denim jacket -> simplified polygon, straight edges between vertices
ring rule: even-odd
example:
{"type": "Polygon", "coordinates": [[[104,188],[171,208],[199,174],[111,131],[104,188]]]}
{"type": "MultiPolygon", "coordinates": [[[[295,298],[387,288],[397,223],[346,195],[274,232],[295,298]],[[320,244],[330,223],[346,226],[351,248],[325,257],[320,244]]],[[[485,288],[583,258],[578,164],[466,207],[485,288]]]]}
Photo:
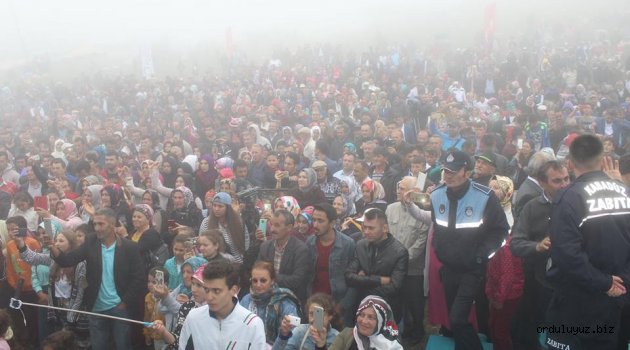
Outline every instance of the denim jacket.
{"type": "MultiPolygon", "coordinates": [[[[339,231],[335,230],[336,235],[333,248],[330,255],[329,270],[330,285],[333,299],[344,306],[346,305],[344,299],[352,298],[348,292],[344,274],[354,255],[355,247],[355,243],[353,239],[339,231]]],[[[316,266],[317,256],[317,250],[316,235],[311,235],[306,241],[312,260],[312,266],[316,266]]],[[[308,290],[312,290],[312,279],[308,290]]]]}

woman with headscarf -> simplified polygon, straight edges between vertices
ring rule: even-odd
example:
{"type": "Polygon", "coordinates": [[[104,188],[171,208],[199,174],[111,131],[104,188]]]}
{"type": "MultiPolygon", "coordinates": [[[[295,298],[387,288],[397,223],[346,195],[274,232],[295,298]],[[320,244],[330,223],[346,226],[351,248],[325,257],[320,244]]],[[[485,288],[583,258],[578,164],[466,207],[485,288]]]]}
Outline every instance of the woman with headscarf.
{"type": "MultiPolygon", "coordinates": [[[[486,273],[485,292],[490,305],[488,326],[495,350],[513,349],[510,326],[510,322],[515,314],[522,295],[525,281],[522,258],[514,256],[510,249],[511,233],[503,244],[494,254],[487,263],[486,273]]],[[[490,186],[497,196],[506,214],[510,227],[514,224],[511,209],[511,198],[513,191],[513,182],[506,176],[496,176],[490,182],[490,186]]]]}
{"type": "MultiPolygon", "coordinates": [[[[191,227],[196,232],[198,232],[202,217],[201,210],[196,205],[194,201],[194,196],[191,190],[184,185],[172,190],[167,210],[168,214],[168,220],[172,220],[178,225],[191,227]]],[[[176,233],[174,232],[163,233],[163,240],[170,246],[172,239],[176,233]]]]}
{"type": "Polygon", "coordinates": [[[300,215],[301,211],[300,206],[298,202],[294,197],[290,196],[282,196],[275,199],[273,205],[273,210],[275,211],[280,209],[284,209],[288,211],[293,215],[295,219],[300,215]]]}
{"type": "Polygon", "coordinates": [[[115,212],[118,224],[126,229],[126,232],[131,232],[133,228],[130,208],[122,188],[118,185],[114,184],[108,184],[102,188],[100,192],[101,198],[100,208],[110,208],[115,212]]]}
{"type": "Polygon", "coordinates": [[[489,187],[493,190],[499,200],[501,205],[504,210],[510,229],[514,223],[514,219],[512,213],[511,199],[514,191],[514,186],[512,181],[509,177],[503,176],[495,175],[489,183],[489,187]]]}
{"type": "Polygon", "coordinates": [[[102,185],[91,185],[86,188],[82,195],[81,205],[79,209],[79,215],[84,223],[88,223],[95,212],[97,210],[100,208],[101,197],[100,192],[103,187],[102,185]]]}
{"type": "Polygon", "coordinates": [[[311,205],[308,207],[303,209],[296,219],[296,223],[295,228],[292,235],[304,242],[305,242],[307,238],[314,234],[313,220],[312,216],[314,209],[311,205]]]}
{"type": "Polygon", "coordinates": [[[282,133],[281,131],[282,136],[281,140],[285,142],[286,142],[287,145],[289,145],[295,142],[296,140],[294,136],[293,135],[293,131],[290,126],[286,126],[282,127],[282,133]]]}
{"type": "Polygon", "coordinates": [[[327,330],[318,330],[319,335],[318,349],[337,350],[349,350],[351,349],[364,350],[376,349],[381,350],[402,350],[403,348],[398,339],[399,333],[393,316],[393,312],[387,302],[380,297],[374,295],[370,295],[363,299],[360,304],[356,313],[356,325],[352,328],[346,328],[336,337],[331,346],[327,347],[325,343],[327,330]]]}
{"type": "Polygon", "coordinates": [[[57,214],[53,216],[49,211],[38,211],[38,214],[43,218],[47,219],[51,219],[56,222],[60,224],[63,230],[73,230],[83,223],[83,220],[79,216],[77,207],[74,201],[67,199],[61,199],[57,204],[55,213],[57,214]]]}
{"type": "Polygon", "coordinates": [[[162,182],[165,187],[175,188],[176,173],[179,163],[175,158],[171,157],[166,157],[162,163],[159,173],[162,177],[162,182]]]}
{"type": "Polygon", "coordinates": [[[296,199],[301,207],[313,206],[320,203],[326,202],[325,194],[324,193],[317,184],[316,172],[311,168],[305,168],[298,173],[298,187],[290,190],[288,194],[296,199]]]}
{"type": "Polygon", "coordinates": [[[248,130],[250,133],[251,137],[255,139],[254,143],[259,144],[267,149],[272,149],[270,141],[265,137],[263,136],[262,135],[257,124],[252,123],[248,126],[248,130]]]}
{"type": "Polygon", "coordinates": [[[196,183],[195,191],[196,197],[203,198],[207,191],[215,187],[215,182],[218,176],[218,171],[214,168],[215,163],[214,159],[209,155],[202,155],[199,161],[199,166],[195,174],[195,185],[196,183]]]}
{"type": "Polygon", "coordinates": [[[147,273],[153,267],[159,265],[159,262],[155,260],[152,253],[157,254],[158,250],[162,247],[163,242],[158,231],[153,228],[153,217],[154,213],[152,208],[146,204],[138,204],[133,208],[132,220],[134,231],[130,233],[130,239],[138,244],[139,251],[145,263],[145,272],[147,273]]]}
{"type": "MultiPolygon", "coordinates": [[[[193,177],[189,174],[185,173],[175,174],[173,186],[168,186],[166,182],[162,182],[159,177],[159,174],[156,167],[154,166],[151,172],[151,181],[150,179],[151,188],[158,192],[160,195],[160,206],[164,208],[168,207],[169,201],[172,195],[172,191],[176,188],[185,187],[189,189],[194,188],[194,181],[193,177]]],[[[193,196],[194,201],[196,206],[200,209],[203,207],[201,201],[193,196]]]]}
{"type": "Polygon", "coordinates": [[[153,210],[153,221],[155,230],[161,234],[166,226],[165,222],[167,217],[165,210],[161,208],[160,204],[159,195],[157,191],[148,189],[144,191],[141,197],[141,204],[145,204],[150,206],[153,210]]]}
{"type": "Polygon", "coordinates": [[[363,181],[361,185],[362,197],[355,204],[357,216],[362,216],[365,211],[370,208],[377,208],[385,212],[388,203],[384,201],[385,196],[385,192],[383,186],[377,181],[368,178],[363,181]]]}
{"type": "Polygon", "coordinates": [[[321,130],[319,126],[315,125],[316,126],[311,127],[311,137],[314,142],[316,142],[321,139],[321,130]]]}

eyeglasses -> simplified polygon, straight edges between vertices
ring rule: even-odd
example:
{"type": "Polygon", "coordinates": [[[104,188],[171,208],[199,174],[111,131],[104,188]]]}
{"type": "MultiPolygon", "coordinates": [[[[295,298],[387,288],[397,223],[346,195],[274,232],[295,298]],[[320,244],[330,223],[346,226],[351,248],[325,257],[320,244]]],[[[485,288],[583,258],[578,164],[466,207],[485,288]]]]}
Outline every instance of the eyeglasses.
{"type": "Polygon", "coordinates": [[[262,284],[266,284],[269,280],[265,278],[258,279],[254,278],[251,278],[251,283],[254,284],[258,284],[258,283],[262,284]]]}

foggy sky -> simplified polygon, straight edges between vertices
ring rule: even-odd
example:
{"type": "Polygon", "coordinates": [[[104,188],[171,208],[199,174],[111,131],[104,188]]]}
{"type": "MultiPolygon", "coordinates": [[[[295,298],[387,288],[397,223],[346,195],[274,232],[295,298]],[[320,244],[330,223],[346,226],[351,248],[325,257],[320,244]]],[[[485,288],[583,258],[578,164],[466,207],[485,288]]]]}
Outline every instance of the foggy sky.
{"type": "MultiPolygon", "coordinates": [[[[425,41],[441,32],[449,32],[452,38],[464,42],[483,29],[483,9],[492,1],[468,0],[388,0],[183,0],[179,1],[149,0],[110,0],[106,1],[64,0],[51,1],[37,0],[0,0],[0,68],[14,65],[38,55],[54,58],[117,52],[124,57],[137,55],[138,48],[143,45],[164,45],[182,52],[201,46],[225,48],[225,30],[231,27],[235,46],[239,49],[251,50],[280,45],[290,46],[309,43],[330,42],[368,47],[374,40],[396,43],[407,40],[425,41]]],[[[623,12],[624,0],[608,0],[604,2],[553,0],[542,1],[497,0],[497,32],[518,32],[528,18],[543,16],[560,20],[571,18],[576,24],[587,23],[590,17],[605,10],[623,12]]]]}

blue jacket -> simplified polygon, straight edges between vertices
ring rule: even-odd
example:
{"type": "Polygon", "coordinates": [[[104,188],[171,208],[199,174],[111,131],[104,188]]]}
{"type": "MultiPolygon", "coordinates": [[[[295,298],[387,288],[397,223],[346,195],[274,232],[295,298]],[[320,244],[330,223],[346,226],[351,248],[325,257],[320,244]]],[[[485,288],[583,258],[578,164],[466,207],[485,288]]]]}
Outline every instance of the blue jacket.
{"type": "MultiPolygon", "coordinates": [[[[612,136],[613,140],[613,143],[616,148],[623,147],[625,144],[625,139],[628,134],[630,130],[630,121],[623,119],[614,119],[612,124],[613,132],[612,136]]],[[[605,134],[605,117],[599,117],[595,118],[596,128],[596,133],[603,135],[605,134]]]]}
{"type": "MultiPolygon", "coordinates": [[[[330,255],[329,272],[330,283],[333,299],[344,306],[346,301],[352,302],[353,298],[352,293],[348,293],[348,288],[345,279],[345,271],[354,257],[355,243],[353,239],[337,230],[335,230],[336,235],[333,248],[330,255]]],[[[316,236],[314,234],[307,239],[306,244],[309,250],[312,260],[312,266],[316,267],[317,255],[316,236]]],[[[312,290],[312,280],[308,290],[312,290]]],[[[312,275],[314,279],[315,274],[312,275]]]]}

